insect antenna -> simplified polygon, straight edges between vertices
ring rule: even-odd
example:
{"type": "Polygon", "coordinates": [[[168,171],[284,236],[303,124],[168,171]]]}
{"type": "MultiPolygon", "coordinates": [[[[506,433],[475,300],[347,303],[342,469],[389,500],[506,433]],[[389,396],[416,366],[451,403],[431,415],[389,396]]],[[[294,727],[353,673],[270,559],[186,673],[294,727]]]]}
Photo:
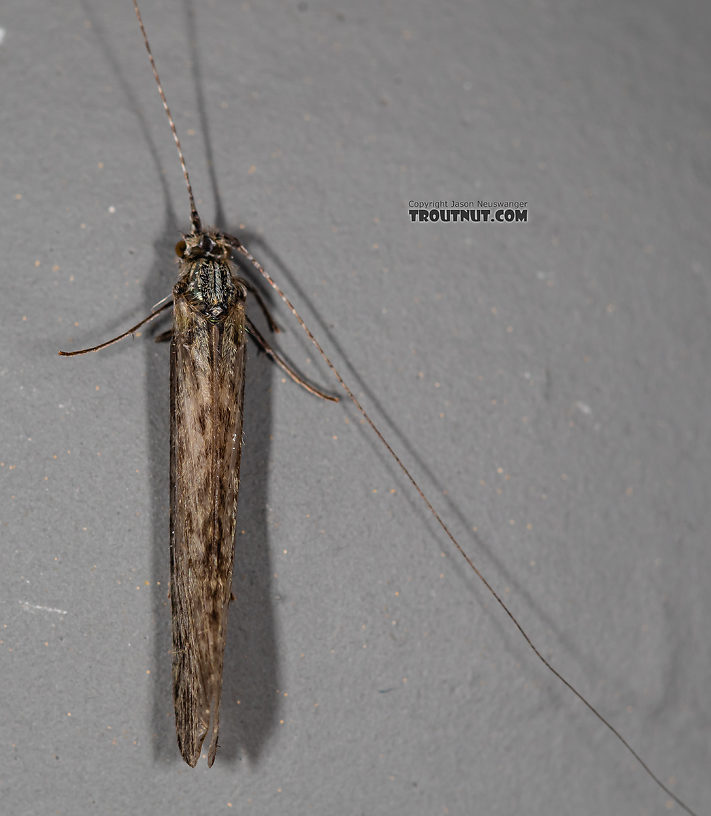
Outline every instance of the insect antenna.
{"type": "Polygon", "coordinates": [[[493,597],[517,629],[535,655],[552,674],[573,693],[618,740],[659,788],[691,816],[698,815],[669,788],[644,760],[615,726],[543,655],[526,630],[496,590],[479,569],[449,528],[412,474],[364,408],[285,293],[269,274],[240,241],[232,236],[223,236],[230,241],[234,249],[248,259],[276,292],[292,314],[317,350],[345,392],[382,444],[394,459],[442,530],[460,555],[493,597]]]}
{"type": "Polygon", "coordinates": [[[133,0],[134,9],[142,35],[158,90],[164,109],[169,121],[185,181],[190,202],[192,233],[201,233],[201,220],[198,214],[187,167],[174,120],[170,111],[149,42],[138,5],[137,0],[133,0]]]}

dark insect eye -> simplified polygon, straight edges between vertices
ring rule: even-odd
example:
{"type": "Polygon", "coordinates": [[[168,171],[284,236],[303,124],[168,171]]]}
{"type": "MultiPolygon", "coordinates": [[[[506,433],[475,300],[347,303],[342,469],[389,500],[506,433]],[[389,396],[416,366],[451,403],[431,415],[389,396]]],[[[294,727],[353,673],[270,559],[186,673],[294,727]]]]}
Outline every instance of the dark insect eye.
{"type": "Polygon", "coordinates": [[[180,240],[175,247],[175,252],[178,257],[183,258],[186,248],[186,244],[185,240],[180,240]]]}

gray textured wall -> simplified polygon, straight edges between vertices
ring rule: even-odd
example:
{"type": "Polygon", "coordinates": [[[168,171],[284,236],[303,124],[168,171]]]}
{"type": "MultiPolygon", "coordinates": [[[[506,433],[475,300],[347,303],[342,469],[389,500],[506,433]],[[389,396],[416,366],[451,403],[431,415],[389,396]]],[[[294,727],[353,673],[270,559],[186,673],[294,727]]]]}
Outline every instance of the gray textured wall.
{"type": "MultiPolygon", "coordinates": [[[[144,0],[144,16],[206,218],[241,233],[286,288],[476,560],[554,662],[611,717],[666,781],[700,813],[711,810],[709,774],[709,363],[709,53],[711,18],[707,3],[405,2],[326,3],[144,0]],[[411,224],[409,199],[521,198],[530,202],[528,225],[411,224]]],[[[188,217],[175,155],[129,2],[6,0],[1,12],[3,287],[0,301],[2,597],[2,795],[9,814],[235,813],[246,814],[591,814],[666,814],[666,799],[612,738],[541,666],[443,537],[349,406],[322,404],[287,382],[262,356],[250,355],[237,574],[226,669],[221,748],[215,768],[191,770],[176,755],[171,711],[168,582],[168,349],[142,337],[89,357],[60,361],[56,348],[94,343],[128,327],[169,291],[175,272],[171,250],[188,217]]],[[[319,383],[329,379],[289,316],[280,310],[282,348],[319,383]]]]}

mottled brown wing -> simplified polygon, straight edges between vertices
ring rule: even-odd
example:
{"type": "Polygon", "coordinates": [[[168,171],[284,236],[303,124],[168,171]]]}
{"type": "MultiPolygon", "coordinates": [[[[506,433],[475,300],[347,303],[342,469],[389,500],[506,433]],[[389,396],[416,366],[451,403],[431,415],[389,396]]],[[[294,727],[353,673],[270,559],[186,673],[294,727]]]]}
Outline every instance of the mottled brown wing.
{"type": "Polygon", "coordinates": [[[171,357],[171,595],[173,630],[173,685],[177,735],[181,753],[188,764],[195,767],[208,729],[212,730],[207,762],[212,765],[216,753],[227,615],[231,592],[242,432],[242,415],[246,350],[245,314],[243,301],[233,305],[223,321],[216,325],[190,309],[184,297],[175,295],[171,357]]]}

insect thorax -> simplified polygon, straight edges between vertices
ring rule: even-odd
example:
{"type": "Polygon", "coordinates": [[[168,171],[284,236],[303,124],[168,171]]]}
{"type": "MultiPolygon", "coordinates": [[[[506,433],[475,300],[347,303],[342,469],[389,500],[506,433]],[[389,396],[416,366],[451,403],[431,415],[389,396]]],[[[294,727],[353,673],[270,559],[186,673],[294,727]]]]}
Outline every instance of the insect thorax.
{"type": "Polygon", "coordinates": [[[187,235],[176,247],[180,265],[179,279],[174,288],[174,297],[184,297],[192,309],[203,315],[212,322],[216,323],[222,320],[236,303],[245,299],[247,293],[239,280],[234,277],[229,262],[229,247],[217,233],[207,232],[187,235]]]}

